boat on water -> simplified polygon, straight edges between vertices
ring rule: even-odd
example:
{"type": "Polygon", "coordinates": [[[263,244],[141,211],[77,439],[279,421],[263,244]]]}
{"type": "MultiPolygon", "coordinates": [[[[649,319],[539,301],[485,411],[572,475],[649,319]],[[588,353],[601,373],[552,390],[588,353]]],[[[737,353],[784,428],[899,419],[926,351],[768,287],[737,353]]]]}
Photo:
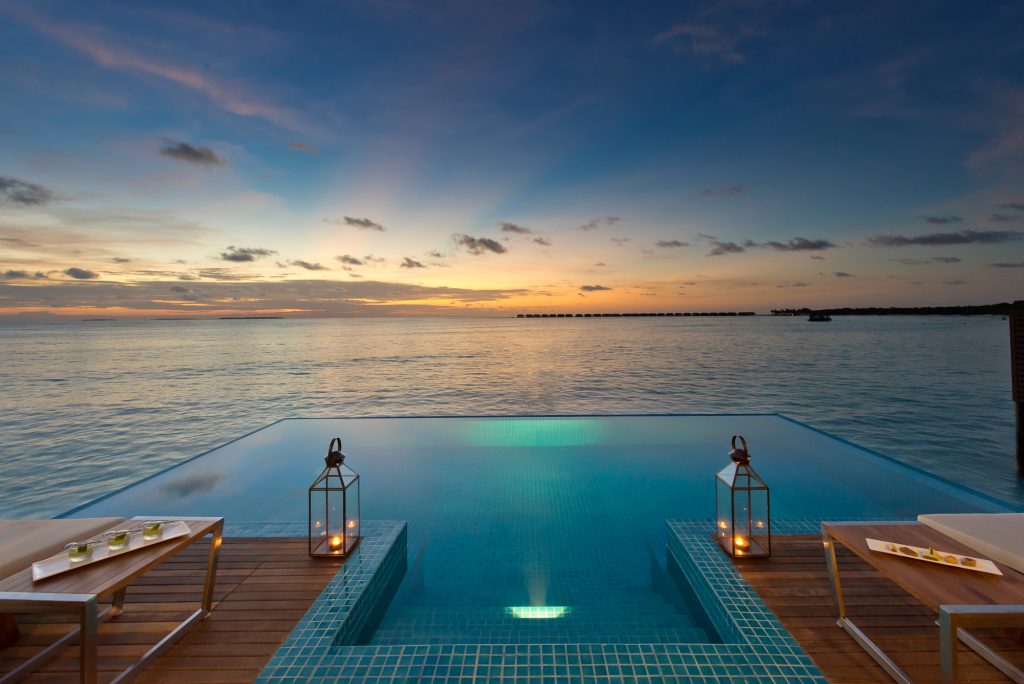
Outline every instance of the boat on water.
{"type": "Polygon", "coordinates": [[[828,322],[832,320],[830,314],[826,312],[811,312],[808,318],[808,321],[813,322],[828,322]]]}

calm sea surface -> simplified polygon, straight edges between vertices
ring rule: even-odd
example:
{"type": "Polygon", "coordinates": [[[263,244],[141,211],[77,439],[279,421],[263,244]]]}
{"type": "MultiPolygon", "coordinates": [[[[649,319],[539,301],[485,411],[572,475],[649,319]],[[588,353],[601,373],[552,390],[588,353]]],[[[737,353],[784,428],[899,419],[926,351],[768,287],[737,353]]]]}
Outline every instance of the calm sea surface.
{"type": "Polygon", "coordinates": [[[779,412],[1008,501],[1024,503],[1015,475],[1007,322],[997,317],[849,317],[814,325],[801,318],[582,319],[378,319],[102,322],[1,327],[3,407],[0,418],[0,516],[40,516],[61,512],[278,419],[307,416],[779,412]]]}

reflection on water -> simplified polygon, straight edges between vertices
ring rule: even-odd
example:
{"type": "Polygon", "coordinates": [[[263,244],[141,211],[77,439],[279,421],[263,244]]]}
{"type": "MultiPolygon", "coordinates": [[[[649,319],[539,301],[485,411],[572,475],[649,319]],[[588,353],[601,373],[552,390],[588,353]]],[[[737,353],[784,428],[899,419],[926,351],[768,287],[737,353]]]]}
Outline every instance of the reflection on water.
{"type": "MultiPolygon", "coordinates": [[[[800,318],[758,319],[475,319],[203,321],[54,324],[0,328],[5,361],[0,370],[5,410],[0,413],[0,481],[3,487],[0,515],[41,515],[62,511],[281,417],[300,416],[780,412],[950,478],[1003,497],[1024,502],[1014,476],[1007,323],[997,318],[837,318],[829,325],[810,325],[800,318]]],[[[588,439],[588,435],[546,435],[536,439],[588,439]]]]}

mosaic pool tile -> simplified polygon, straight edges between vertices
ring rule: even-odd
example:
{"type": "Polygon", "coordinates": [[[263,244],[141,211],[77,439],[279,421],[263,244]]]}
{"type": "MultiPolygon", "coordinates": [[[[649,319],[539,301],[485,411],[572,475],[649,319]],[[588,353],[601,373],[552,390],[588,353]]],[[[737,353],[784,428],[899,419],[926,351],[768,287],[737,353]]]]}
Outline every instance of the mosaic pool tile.
{"type": "MultiPolygon", "coordinates": [[[[710,537],[710,521],[672,520],[666,522],[667,552],[690,584],[725,643],[581,643],[385,644],[354,645],[337,634],[352,634],[357,630],[342,624],[347,613],[326,610],[337,595],[318,601],[261,674],[258,681],[264,684],[288,684],[302,682],[365,682],[369,684],[448,681],[547,684],[577,682],[604,684],[628,681],[648,684],[675,682],[737,683],[742,682],[825,684],[823,676],[710,537]]],[[[775,522],[778,534],[815,533],[819,521],[775,522]]],[[[397,566],[398,544],[377,563],[386,576],[388,563],[397,566]]]]}

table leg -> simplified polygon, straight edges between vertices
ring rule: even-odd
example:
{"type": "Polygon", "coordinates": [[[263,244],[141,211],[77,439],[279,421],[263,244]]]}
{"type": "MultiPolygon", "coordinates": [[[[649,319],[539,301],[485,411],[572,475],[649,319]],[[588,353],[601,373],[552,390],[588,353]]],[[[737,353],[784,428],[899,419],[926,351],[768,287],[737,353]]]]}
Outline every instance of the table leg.
{"type": "Polygon", "coordinates": [[[941,676],[941,684],[954,684],[958,679],[958,655],[957,651],[958,639],[981,656],[1010,679],[1018,684],[1024,683],[1024,673],[1018,668],[984,644],[964,628],[977,627],[991,627],[1014,628],[1024,626],[1024,605],[941,605],[939,609],[941,676]]]}
{"type": "Polygon", "coordinates": [[[80,681],[84,684],[96,684],[97,678],[97,650],[98,642],[97,637],[98,619],[96,597],[92,598],[82,606],[80,622],[80,681]]]}
{"type": "Polygon", "coordinates": [[[836,542],[823,527],[822,532],[822,540],[826,563],[833,591],[833,596],[837,612],[837,625],[844,629],[898,684],[912,684],[912,681],[902,669],[898,666],[869,638],[846,615],[835,548],[836,542]]]}
{"type": "Polygon", "coordinates": [[[845,608],[840,580],[839,576],[839,572],[835,550],[835,543],[826,531],[822,531],[822,541],[830,580],[833,592],[833,598],[837,613],[837,619],[841,620],[845,618],[845,608]]]}
{"type": "Polygon", "coordinates": [[[196,625],[210,615],[212,610],[212,600],[215,584],[220,549],[222,545],[223,527],[222,520],[212,531],[202,602],[200,607],[149,650],[138,660],[113,679],[110,684],[125,684],[137,676],[144,667],[160,655],[168,650],[196,625]]]}
{"type": "Polygon", "coordinates": [[[123,613],[127,587],[126,587],[116,591],[113,595],[111,608],[109,610],[111,618],[116,617],[123,613]]]}
{"type": "Polygon", "coordinates": [[[204,619],[211,613],[213,596],[220,549],[222,545],[223,529],[223,520],[214,529],[212,533],[207,566],[202,603],[202,608],[204,619]]]}

